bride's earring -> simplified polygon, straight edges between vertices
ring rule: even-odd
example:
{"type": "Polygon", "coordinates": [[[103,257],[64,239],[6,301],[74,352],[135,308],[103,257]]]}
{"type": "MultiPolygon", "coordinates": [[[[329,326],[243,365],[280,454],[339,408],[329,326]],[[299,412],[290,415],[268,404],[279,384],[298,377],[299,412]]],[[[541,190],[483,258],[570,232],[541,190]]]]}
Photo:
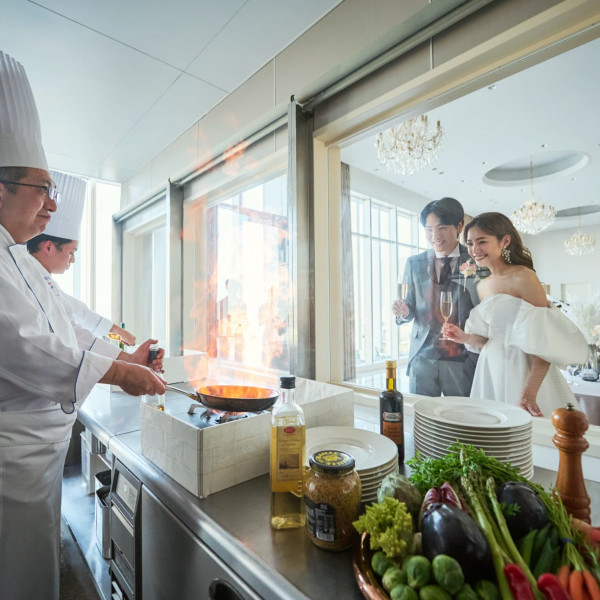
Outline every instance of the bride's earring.
{"type": "Polygon", "coordinates": [[[505,262],[506,263],[510,264],[511,263],[510,250],[509,251],[508,247],[504,247],[501,251],[502,256],[505,262]]]}

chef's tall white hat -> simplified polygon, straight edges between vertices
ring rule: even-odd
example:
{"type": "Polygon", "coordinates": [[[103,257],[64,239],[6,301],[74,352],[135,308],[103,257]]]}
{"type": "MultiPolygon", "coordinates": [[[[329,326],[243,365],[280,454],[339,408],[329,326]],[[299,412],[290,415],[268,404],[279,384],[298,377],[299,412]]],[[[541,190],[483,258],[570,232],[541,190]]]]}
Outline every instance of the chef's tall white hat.
{"type": "Polygon", "coordinates": [[[80,230],[84,204],[87,182],[83,179],[55,171],[50,171],[50,175],[61,194],[61,199],[56,212],[51,215],[51,221],[44,231],[43,234],[73,240],[80,240],[80,230]]]}
{"type": "Polygon", "coordinates": [[[27,167],[48,170],[48,166],[41,140],[41,130],[38,112],[28,79],[23,66],[13,58],[0,51],[0,167],[27,167]]]}

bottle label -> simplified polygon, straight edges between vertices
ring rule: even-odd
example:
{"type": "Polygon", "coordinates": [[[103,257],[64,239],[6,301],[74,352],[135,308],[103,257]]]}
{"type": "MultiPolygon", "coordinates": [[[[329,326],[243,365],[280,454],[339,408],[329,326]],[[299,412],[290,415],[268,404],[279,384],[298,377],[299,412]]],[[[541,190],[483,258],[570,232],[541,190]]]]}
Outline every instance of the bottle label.
{"type": "Polygon", "coordinates": [[[302,452],[303,432],[302,427],[277,427],[276,447],[277,451],[276,479],[279,481],[300,481],[302,478],[302,452]]]}
{"type": "Polygon", "coordinates": [[[402,413],[384,412],[382,416],[381,431],[382,434],[392,440],[397,445],[402,445],[404,439],[403,430],[402,413]]]}
{"type": "Polygon", "coordinates": [[[334,542],[336,534],[335,529],[335,510],[332,506],[325,503],[315,503],[305,496],[306,523],[309,533],[316,539],[328,542],[334,542]]]}

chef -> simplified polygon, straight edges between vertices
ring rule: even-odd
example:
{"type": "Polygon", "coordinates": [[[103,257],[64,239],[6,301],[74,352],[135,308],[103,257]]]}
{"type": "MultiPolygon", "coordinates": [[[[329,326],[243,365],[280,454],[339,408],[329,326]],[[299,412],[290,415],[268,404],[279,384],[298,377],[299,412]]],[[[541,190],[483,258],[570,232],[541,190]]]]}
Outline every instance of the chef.
{"type": "Polygon", "coordinates": [[[134,335],[91,309],[82,301],[64,292],[51,277],[52,274],[63,274],[75,260],[75,253],[77,252],[87,184],[83,179],[52,170],[50,174],[56,186],[61,192],[61,202],[44,232],[28,241],[27,246],[30,253],[45,269],[44,275],[49,285],[53,285],[57,293],[72,312],[73,318],[76,324],[88,330],[97,337],[105,336],[110,333],[116,334],[126,345],[134,345],[136,340],[134,335]]]}
{"type": "Polygon", "coordinates": [[[0,303],[0,564],[0,594],[3,600],[59,599],[60,508],[62,473],[77,406],[81,404],[97,382],[116,384],[132,395],[164,393],[164,381],[147,367],[80,349],[74,329],[63,306],[34,266],[36,261],[27,253],[26,241],[44,231],[57,207],[59,196],[50,175],[41,141],[39,118],[26,74],[21,64],[0,51],[0,303]]]}

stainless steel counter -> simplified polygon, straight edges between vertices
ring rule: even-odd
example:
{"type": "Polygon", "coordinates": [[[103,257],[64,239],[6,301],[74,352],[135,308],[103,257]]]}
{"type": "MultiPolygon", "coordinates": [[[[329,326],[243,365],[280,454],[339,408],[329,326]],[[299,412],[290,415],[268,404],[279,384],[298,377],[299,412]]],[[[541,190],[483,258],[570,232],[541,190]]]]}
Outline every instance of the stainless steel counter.
{"type": "MultiPolygon", "coordinates": [[[[308,539],[303,530],[273,531],[269,524],[270,500],[269,478],[265,475],[202,499],[197,498],[162,472],[141,454],[139,400],[120,392],[111,392],[103,386],[96,386],[79,412],[79,421],[100,439],[119,460],[124,463],[173,514],[262,597],[288,599],[323,598],[337,596],[358,600],[362,597],[353,577],[350,550],[340,553],[330,553],[316,548],[308,539]]],[[[189,406],[190,400],[175,394],[166,397],[165,410],[180,411],[182,406],[189,406]]]]}
{"type": "MultiPolygon", "coordinates": [[[[270,493],[268,476],[263,476],[201,499],[194,496],[161,471],[140,453],[140,415],[139,400],[120,392],[111,392],[104,386],[96,386],[79,413],[79,420],[97,436],[190,531],[209,547],[252,588],[262,597],[291,599],[340,597],[358,600],[362,597],[353,577],[350,551],[331,553],[319,549],[312,545],[303,530],[274,531],[269,527],[270,493]]],[[[364,407],[354,412],[357,426],[376,430],[376,411],[366,417],[364,407]]],[[[189,406],[190,400],[175,394],[166,397],[165,410],[179,412],[189,406]]],[[[596,522],[600,509],[600,484],[587,482],[589,495],[592,499],[592,514],[596,522]]],[[[536,468],[533,479],[546,487],[552,485],[556,474],[550,470],[536,468]]],[[[407,459],[413,452],[410,437],[407,441],[407,459]]],[[[412,428],[407,416],[407,431],[412,428]]]]}

